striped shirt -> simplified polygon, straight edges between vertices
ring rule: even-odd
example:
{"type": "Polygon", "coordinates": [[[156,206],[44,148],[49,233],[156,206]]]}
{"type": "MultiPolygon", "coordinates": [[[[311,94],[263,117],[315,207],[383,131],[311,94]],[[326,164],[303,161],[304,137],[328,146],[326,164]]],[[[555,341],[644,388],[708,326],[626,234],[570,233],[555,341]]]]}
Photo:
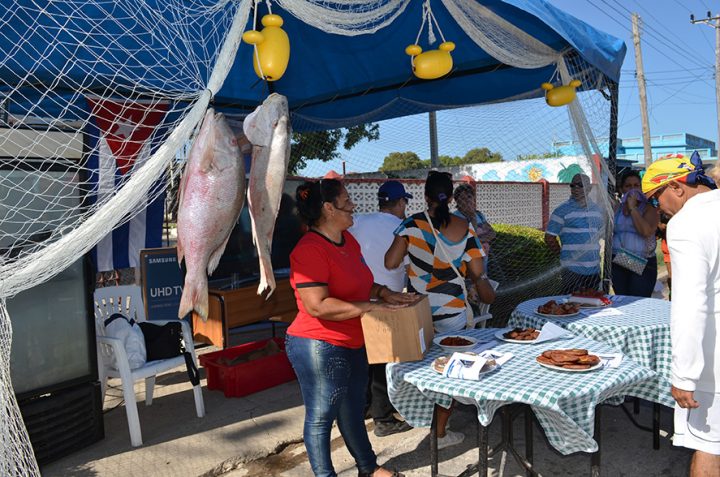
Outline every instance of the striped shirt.
{"type": "MultiPolygon", "coordinates": [[[[416,292],[428,295],[434,322],[456,318],[465,312],[465,297],[461,283],[463,283],[468,270],[468,263],[473,259],[485,256],[475,233],[470,226],[466,235],[458,242],[449,241],[441,232],[436,230],[439,238],[443,242],[445,250],[462,277],[458,277],[447,261],[442,251],[436,248],[436,241],[431,227],[422,212],[408,218],[395,230],[394,235],[406,238],[408,245],[408,254],[410,261],[408,276],[411,287],[416,292]]],[[[463,318],[462,325],[466,322],[463,318]]]]}
{"type": "Polygon", "coordinates": [[[572,272],[583,275],[592,275],[600,273],[600,241],[604,232],[604,215],[602,209],[594,203],[590,202],[584,207],[574,199],[570,199],[554,209],[545,233],[556,236],[560,239],[561,245],[560,261],[562,266],[572,272]]]}

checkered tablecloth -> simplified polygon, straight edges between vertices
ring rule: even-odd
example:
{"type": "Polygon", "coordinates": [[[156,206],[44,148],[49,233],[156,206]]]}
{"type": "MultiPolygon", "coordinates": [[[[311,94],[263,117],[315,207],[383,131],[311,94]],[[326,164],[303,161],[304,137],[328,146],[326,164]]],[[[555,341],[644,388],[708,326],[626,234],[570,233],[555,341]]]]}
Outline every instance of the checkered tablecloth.
{"type": "Polygon", "coordinates": [[[671,385],[671,373],[670,302],[665,300],[624,296],[613,297],[612,307],[621,312],[620,316],[610,316],[594,315],[604,309],[586,309],[576,316],[565,318],[550,318],[536,314],[537,307],[552,299],[558,299],[563,297],[545,297],[526,301],[518,305],[512,314],[508,325],[514,327],[530,327],[541,328],[548,320],[572,332],[607,344],[619,350],[636,362],[655,371],[657,375],[653,380],[644,382],[631,389],[628,395],[655,402],[673,408],[674,401],[670,393],[671,385]]]}
{"type": "MultiPolygon", "coordinates": [[[[412,427],[430,427],[435,403],[448,408],[453,399],[466,404],[474,404],[477,408],[479,422],[486,426],[490,424],[496,411],[502,406],[514,403],[523,403],[531,406],[552,446],[563,454],[597,451],[598,447],[593,438],[595,408],[599,403],[615,396],[625,395],[629,389],[642,381],[654,377],[654,372],[626,358],[618,368],[605,368],[583,373],[557,371],[540,366],[534,359],[544,350],[559,348],[584,348],[601,353],[615,352],[607,345],[582,337],[536,345],[516,344],[497,341],[493,349],[514,354],[513,358],[496,371],[485,375],[477,382],[443,377],[430,367],[436,357],[449,354],[436,345],[428,351],[424,360],[416,362],[388,364],[387,369],[389,400],[412,427]]],[[[462,332],[485,341],[492,340],[497,329],[483,329],[462,332]]]]}

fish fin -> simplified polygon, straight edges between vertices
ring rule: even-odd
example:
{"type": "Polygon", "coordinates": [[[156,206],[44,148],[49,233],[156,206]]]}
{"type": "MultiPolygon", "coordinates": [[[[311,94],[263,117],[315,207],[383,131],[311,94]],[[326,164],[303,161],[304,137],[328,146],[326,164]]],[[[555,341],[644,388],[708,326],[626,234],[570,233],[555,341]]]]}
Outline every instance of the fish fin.
{"type": "Polygon", "coordinates": [[[212,254],[209,259],[207,269],[207,274],[211,275],[217,267],[229,240],[230,235],[229,233],[224,241],[212,254]]]}
{"type": "Polygon", "coordinates": [[[184,318],[189,312],[194,311],[201,317],[203,321],[207,321],[208,313],[208,287],[207,280],[204,276],[199,283],[193,283],[186,281],[181,298],[178,314],[179,319],[184,318]]]}

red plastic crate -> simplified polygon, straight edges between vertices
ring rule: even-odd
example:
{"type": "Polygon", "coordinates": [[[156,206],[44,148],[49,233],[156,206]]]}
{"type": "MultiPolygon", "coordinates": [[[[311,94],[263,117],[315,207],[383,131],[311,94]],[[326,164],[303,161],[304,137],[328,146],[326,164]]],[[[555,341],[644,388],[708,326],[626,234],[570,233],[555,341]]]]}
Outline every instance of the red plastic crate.
{"type": "Polygon", "coordinates": [[[207,389],[212,390],[223,390],[225,397],[241,397],[296,379],[294,372],[284,350],[284,340],[280,338],[270,338],[278,345],[282,352],[255,360],[233,366],[227,366],[217,362],[219,358],[232,359],[238,356],[252,352],[265,346],[270,340],[262,340],[233,347],[199,356],[200,363],[206,369],[207,377],[207,389]]]}

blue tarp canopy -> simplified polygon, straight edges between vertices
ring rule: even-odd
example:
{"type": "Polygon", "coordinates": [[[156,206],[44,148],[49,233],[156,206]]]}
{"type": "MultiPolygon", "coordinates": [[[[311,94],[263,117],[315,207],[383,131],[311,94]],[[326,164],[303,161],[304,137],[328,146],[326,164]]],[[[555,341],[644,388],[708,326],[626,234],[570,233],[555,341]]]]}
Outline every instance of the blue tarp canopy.
{"type": "MultiPolygon", "coordinates": [[[[549,80],[555,69],[555,65],[533,70],[512,68],[502,64],[482,50],[468,37],[439,1],[433,4],[433,11],[447,40],[455,42],[457,48],[452,52],[454,68],[450,74],[440,79],[428,81],[415,78],[412,73],[409,58],[404,51],[407,45],[414,43],[422,16],[422,1],[412,2],[403,14],[387,27],[371,35],[348,37],[324,33],[275,8],[285,21],[284,27],[291,40],[291,58],[286,74],[272,85],[275,91],[286,96],[293,111],[309,119],[335,126],[402,116],[409,111],[422,112],[495,101],[532,91],[541,96],[540,84],[549,80]]],[[[557,51],[571,49],[611,80],[617,81],[626,50],[624,42],[597,30],[541,0],[477,0],[498,15],[557,51]]],[[[252,73],[251,57],[252,49],[249,45],[242,45],[232,72],[216,99],[221,104],[225,102],[253,106],[266,97],[267,88],[257,83],[258,78],[252,73]]],[[[428,39],[424,32],[420,43],[428,39]]]]}
{"type": "MultiPolygon", "coordinates": [[[[555,65],[537,69],[520,69],[501,64],[475,44],[464,32],[439,0],[432,2],[433,11],[446,39],[455,42],[454,69],[444,78],[428,81],[414,78],[405,46],[414,43],[422,18],[423,1],[412,1],[398,18],[388,26],[371,35],[345,36],[329,34],[302,22],[274,3],[273,12],[281,15],[291,43],[291,59],[285,75],[270,85],[259,80],[253,70],[251,60],[253,47],[241,44],[230,74],[214,99],[215,105],[224,110],[250,111],[262,101],[271,89],[286,96],[292,111],[304,119],[298,130],[346,126],[422,112],[503,100],[521,94],[541,95],[540,83],[549,80],[555,70],[555,65]]],[[[102,27],[106,31],[119,33],[113,39],[119,48],[107,50],[112,59],[108,64],[96,61],[99,54],[102,59],[104,45],[78,41],[78,32],[88,31],[79,14],[69,11],[74,2],[51,2],[46,11],[68,9],[66,29],[59,28],[55,18],[47,19],[37,13],[37,7],[23,11],[10,3],[0,7],[0,20],[4,19],[0,43],[0,53],[11,60],[0,61],[0,89],[7,91],[33,65],[33,78],[51,85],[56,69],[67,68],[68,56],[80,59],[70,70],[85,87],[102,89],[103,85],[120,78],[144,76],[133,70],[158,60],[157,73],[144,77],[143,86],[149,91],[166,88],[179,93],[197,91],[201,84],[187,78],[208,76],[207,65],[182,65],[183,49],[191,45],[214,52],[222,38],[209,30],[229,24],[227,17],[235,8],[213,11],[219,21],[207,21],[200,27],[208,30],[203,42],[193,43],[152,34],[152,28],[139,22],[130,24],[110,18],[102,27]],[[137,53],[143,39],[153,48],[146,53],[137,53]],[[123,51],[134,52],[133,61],[125,62],[121,56],[123,51]],[[124,28],[137,29],[134,35],[122,34],[124,28]],[[44,23],[44,28],[32,29],[27,26],[44,23]],[[129,71],[126,76],[109,64],[129,71]],[[87,77],[94,77],[95,85],[88,85],[87,77]],[[33,48],[17,48],[24,44],[33,48]]],[[[617,81],[626,49],[624,43],[557,9],[543,0],[467,0],[479,2],[504,19],[556,51],[570,51],[609,80],[617,81]]],[[[84,13],[97,18],[109,13],[91,5],[84,13]]],[[[119,18],[127,14],[119,3],[111,13],[119,18]]],[[[420,42],[424,49],[437,47],[428,45],[425,31],[420,42]]],[[[155,5],[161,10],[161,2],[148,0],[144,5],[155,5]]],[[[260,3],[259,17],[266,13],[264,3],[260,3]]],[[[189,9],[198,4],[197,0],[187,0],[189,9]]],[[[178,11],[168,11],[167,16],[177,16],[178,11]]],[[[19,4],[34,4],[28,0],[19,0],[19,4]]],[[[70,80],[66,86],[71,91],[74,85],[70,80]]],[[[246,29],[252,29],[252,15],[246,29]]],[[[32,93],[24,99],[32,103],[32,93]]]]}

